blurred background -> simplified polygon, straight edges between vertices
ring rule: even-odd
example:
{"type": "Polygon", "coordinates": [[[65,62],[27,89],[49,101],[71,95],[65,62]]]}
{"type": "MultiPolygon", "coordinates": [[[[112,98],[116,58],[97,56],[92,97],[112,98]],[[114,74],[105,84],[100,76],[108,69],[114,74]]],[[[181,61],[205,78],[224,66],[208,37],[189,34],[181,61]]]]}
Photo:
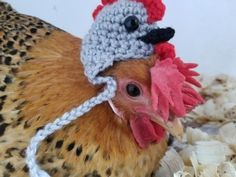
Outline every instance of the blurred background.
{"type": "MultiPolygon", "coordinates": [[[[212,75],[222,73],[236,76],[236,0],[163,0],[167,7],[166,15],[162,22],[159,23],[161,27],[165,27],[170,26],[176,29],[176,35],[172,41],[176,46],[178,56],[182,57],[186,61],[199,63],[198,71],[212,75]]],[[[89,29],[93,20],[91,15],[93,11],[100,2],[99,0],[91,0],[85,1],[79,0],[33,0],[29,1],[21,0],[4,0],[12,4],[14,8],[23,13],[39,17],[66,31],[67,31],[76,36],[83,38],[83,37],[89,29]]]]}

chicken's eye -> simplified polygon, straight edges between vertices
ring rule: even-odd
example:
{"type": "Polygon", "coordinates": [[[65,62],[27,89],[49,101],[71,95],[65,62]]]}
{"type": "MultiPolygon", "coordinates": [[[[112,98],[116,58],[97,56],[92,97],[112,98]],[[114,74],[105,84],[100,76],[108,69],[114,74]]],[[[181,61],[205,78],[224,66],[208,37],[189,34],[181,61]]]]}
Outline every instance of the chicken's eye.
{"type": "Polygon", "coordinates": [[[127,94],[131,97],[137,97],[141,95],[141,91],[139,87],[136,85],[132,83],[131,85],[131,83],[127,85],[126,88],[127,94]]]}
{"type": "Polygon", "coordinates": [[[126,27],[127,32],[133,32],[139,28],[139,19],[135,16],[129,16],[125,19],[124,23],[125,29],[126,27]]]}

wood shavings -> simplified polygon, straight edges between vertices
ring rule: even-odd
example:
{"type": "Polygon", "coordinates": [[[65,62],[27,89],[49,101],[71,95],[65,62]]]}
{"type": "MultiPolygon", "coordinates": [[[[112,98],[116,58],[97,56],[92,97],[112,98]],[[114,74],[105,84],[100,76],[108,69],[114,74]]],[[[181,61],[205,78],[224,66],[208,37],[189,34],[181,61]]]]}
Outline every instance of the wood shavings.
{"type": "Polygon", "coordinates": [[[210,136],[208,134],[204,132],[199,129],[194,129],[190,127],[187,127],[186,132],[187,137],[187,141],[189,144],[193,144],[198,141],[209,140],[210,138],[210,136]]]}
{"type": "Polygon", "coordinates": [[[178,171],[180,172],[175,173],[174,176],[175,177],[194,177],[192,175],[186,172],[178,171]]]}
{"type": "Polygon", "coordinates": [[[220,177],[217,172],[217,166],[212,165],[208,165],[210,166],[207,166],[207,168],[203,168],[202,172],[200,173],[199,177],[220,177]]]}
{"type": "Polygon", "coordinates": [[[236,114],[235,109],[236,111],[236,80],[225,75],[220,75],[216,77],[211,77],[203,76],[200,80],[203,86],[201,90],[200,91],[204,97],[206,101],[206,103],[200,106],[199,106],[190,113],[189,116],[197,121],[205,123],[211,121],[225,121],[226,119],[230,119],[232,120],[236,114]],[[233,117],[230,115],[234,115],[233,117]]]}
{"type": "MultiPolygon", "coordinates": [[[[179,162],[184,164],[179,171],[176,171],[165,169],[165,173],[162,173],[162,176],[155,176],[158,177],[170,177],[172,172],[172,177],[236,177],[236,99],[236,79],[224,75],[220,75],[215,77],[204,76],[199,79],[203,86],[200,91],[204,97],[206,101],[203,105],[197,107],[184,119],[185,131],[181,142],[177,141],[173,142],[172,148],[176,149],[176,153],[174,157],[178,157],[179,162]]],[[[168,161],[164,161],[169,165],[165,164],[169,169],[173,169],[173,163],[168,161]]]]}
{"type": "Polygon", "coordinates": [[[199,164],[197,160],[197,158],[196,153],[193,152],[190,158],[194,171],[195,176],[199,176],[200,165],[199,164]]]}
{"type": "Polygon", "coordinates": [[[218,165],[218,173],[220,177],[236,177],[236,172],[234,167],[232,163],[228,162],[224,162],[226,163],[222,163],[219,167],[218,165]]]}
{"type": "Polygon", "coordinates": [[[184,148],[180,151],[179,150],[179,154],[184,162],[185,165],[190,165],[192,164],[191,159],[191,157],[194,151],[195,151],[195,147],[191,145],[188,145],[188,146],[184,148]]]}
{"type": "Polygon", "coordinates": [[[196,151],[198,162],[203,165],[208,165],[213,164],[213,165],[222,163],[222,162],[226,161],[226,158],[233,155],[233,151],[230,149],[228,145],[218,141],[211,140],[209,141],[200,141],[196,142],[196,151]]]}
{"type": "Polygon", "coordinates": [[[184,165],[183,161],[177,152],[172,148],[171,149],[167,151],[164,157],[160,162],[161,167],[160,168],[157,172],[156,175],[156,177],[173,177],[173,174],[184,169],[184,165]]]}
{"type": "Polygon", "coordinates": [[[236,131],[236,122],[233,122],[229,123],[225,125],[222,126],[219,130],[219,136],[222,141],[230,145],[235,151],[236,153],[236,137],[235,139],[236,131]]]}

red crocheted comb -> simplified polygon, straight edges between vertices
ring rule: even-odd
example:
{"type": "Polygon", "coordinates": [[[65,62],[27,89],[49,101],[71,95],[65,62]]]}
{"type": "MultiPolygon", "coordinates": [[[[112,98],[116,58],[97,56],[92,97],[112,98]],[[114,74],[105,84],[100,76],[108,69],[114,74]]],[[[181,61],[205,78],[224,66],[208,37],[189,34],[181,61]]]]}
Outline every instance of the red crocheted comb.
{"type": "MultiPolygon", "coordinates": [[[[142,2],[145,7],[147,11],[148,17],[148,22],[151,23],[158,21],[159,21],[163,18],[165,11],[165,6],[162,2],[162,0],[136,0],[138,2],[142,2]]],[[[118,0],[102,0],[102,5],[98,5],[96,9],[94,10],[93,15],[94,20],[99,13],[106,5],[111,4],[117,1],[118,0]]]]}

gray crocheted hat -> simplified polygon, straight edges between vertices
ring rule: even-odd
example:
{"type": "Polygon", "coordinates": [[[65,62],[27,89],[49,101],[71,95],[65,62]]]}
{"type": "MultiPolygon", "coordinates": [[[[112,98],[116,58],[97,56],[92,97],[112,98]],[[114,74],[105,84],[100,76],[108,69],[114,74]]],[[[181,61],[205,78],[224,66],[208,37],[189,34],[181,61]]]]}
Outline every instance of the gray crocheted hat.
{"type": "Polygon", "coordinates": [[[102,0],[103,5],[99,5],[93,14],[95,21],[90,30],[83,41],[81,53],[81,59],[84,66],[85,74],[92,83],[97,75],[113,64],[114,61],[126,60],[144,58],[154,53],[154,45],[161,42],[166,42],[174,36],[174,30],[170,28],[163,29],[159,28],[155,22],[162,19],[165,9],[165,7],[161,0],[102,0]]]}

